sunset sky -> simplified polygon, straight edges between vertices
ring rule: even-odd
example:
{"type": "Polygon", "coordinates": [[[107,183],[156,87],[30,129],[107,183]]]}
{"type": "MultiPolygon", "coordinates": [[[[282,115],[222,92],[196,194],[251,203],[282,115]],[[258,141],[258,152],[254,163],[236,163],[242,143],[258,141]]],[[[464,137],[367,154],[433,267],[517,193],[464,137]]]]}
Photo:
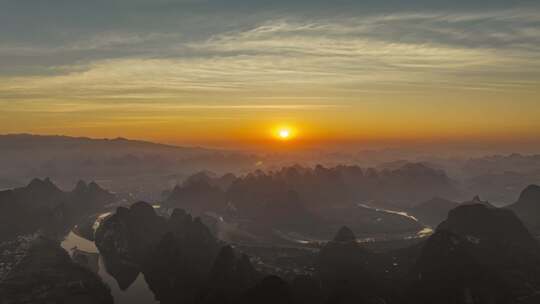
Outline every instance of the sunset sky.
{"type": "Polygon", "coordinates": [[[540,1],[472,0],[348,1],[287,0],[262,1],[254,0],[84,0],[0,0],[0,133],[60,134],[96,137],[127,137],[169,143],[220,146],[255,145],[272,140],[279,125],[294,128],[294,141],[319,144],[332,143],[494,142],[538,143],[540,136],[540,1]]]}

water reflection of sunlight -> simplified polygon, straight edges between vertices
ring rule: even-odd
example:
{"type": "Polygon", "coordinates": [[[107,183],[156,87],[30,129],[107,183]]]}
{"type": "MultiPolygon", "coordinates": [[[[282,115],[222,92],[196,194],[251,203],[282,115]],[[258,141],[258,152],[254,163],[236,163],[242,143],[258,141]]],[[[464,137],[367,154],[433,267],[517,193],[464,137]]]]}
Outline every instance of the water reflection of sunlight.
{"type": "Polygon", "coordinates": [[[386,209],[382,209],[369,206],[368,205],[359,203],[358,206],[365,208],[371,209],[379,212],[383,212],[393,214],[399,215],[413,220],[417,222],[419,222],[417,218],[411,215],[406,212],[402,211],[398,211],[386,209]]]}
{"type": "Polygon", "coordinates": [[[94,243],[77,235],[72,231],[69,232],[69,233],[61,243],[61,247],[64,248],[67,252],[71,254],[71,249],[76,247],[77,249],[88,252],[93,253],[98,253],[98,251],[94,243]]]}
{"type": "Polygon", "coordinates": [[[422,238],[430,235],[434,232],[432,228],[426,227],[424,228],[418,232],[417,233],[418,237],[422,238]]]}
{"type": "MultiPolygon", "coordinates": [[[[140,273],[135,281],[125,290],[121,290],[116,279],[111,275],[106,270],[102,255],[100,253],[99,257],[99,263],[98,274],[111,290],[112,295],[116,304],[155,304],[159,303],[155,298],[154,294],[149,288],[142,273],[140,273]]],[[[72,230],[61,243],[61,247],[65,249],[71,256],[72,252],[72,248],[76,248],[80,250],[92,253],[99,253],[97,248],[94,243],[77,235],[72,230]]],[[[98,216],[94,225],[95,229],[99,226],[99,222],[113,213],[108,212],[98,216]]]]}

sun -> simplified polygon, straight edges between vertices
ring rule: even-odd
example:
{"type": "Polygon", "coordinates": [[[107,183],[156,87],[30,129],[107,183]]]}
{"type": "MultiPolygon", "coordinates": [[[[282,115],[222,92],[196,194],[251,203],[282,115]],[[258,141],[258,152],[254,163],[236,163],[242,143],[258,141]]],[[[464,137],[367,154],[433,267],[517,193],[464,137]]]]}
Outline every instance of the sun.
{"type": "Polygon", "coordinates": [[[284,139],[288,139],[290,136],[291,135],[290,130],[286,129],[280,129],[278,134],[280,138],[284,139]]]}
{"type": "Polygon", "coordinates": [[[282,141],[287,141],[291,140],[297,136],[297,132],[296,129],[290,126],[285,126],[281,125],[283,126],[278,126],[274,128],[272,132],[274,137],[282,141]]]}

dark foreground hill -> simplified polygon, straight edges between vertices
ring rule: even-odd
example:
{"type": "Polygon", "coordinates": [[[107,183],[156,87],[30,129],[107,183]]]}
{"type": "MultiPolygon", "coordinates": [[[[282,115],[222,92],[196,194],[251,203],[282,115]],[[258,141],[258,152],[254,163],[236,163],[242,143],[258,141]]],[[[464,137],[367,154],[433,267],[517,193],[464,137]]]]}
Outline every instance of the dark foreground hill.
{"type": "Polygon", "coordinates": [[[530,234],[518,217],[510,210],[494,208],[481,204],[471,204],[458,207],[450,211],[447,219],[437,227],[436,232],[425,243],[415,266],[410,274],[411,286],[408,290],[406,298],[418,303],[518,303],[534,296],[540,291],[540,245],[530,234]]]}
{"type": "Polygon", "coordinates": [[[112,304],[113,300],[109,289],[96,274],[72,261],[67,252],[61,248],[58,242],[38,236],[30,240],[23,240],[29,244],[18,244],[17,246],[27,246],[21,253],[25,256],[8,272],[4,278],[0,278],[0,303],[5,304],[34,303],[70,303],[93,304],[112,304]]]}

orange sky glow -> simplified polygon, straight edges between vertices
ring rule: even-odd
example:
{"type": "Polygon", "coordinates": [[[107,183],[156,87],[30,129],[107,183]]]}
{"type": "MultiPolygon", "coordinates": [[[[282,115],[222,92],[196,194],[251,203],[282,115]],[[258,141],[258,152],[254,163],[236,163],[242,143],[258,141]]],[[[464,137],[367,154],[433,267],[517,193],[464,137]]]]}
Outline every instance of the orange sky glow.
{"type": "MultiPolygon", "coordinates": [[[[109,23],[95,24],[93,18],[77,23],[78,18],[63,19],[66,31],[58,32],[56,23],[57,11],[66,9],[65,17],[76,13],[68,7],[43,7],[40,14],[26,18],[30,11],[12,12],[10,30],[0,29],[0,133],[58,134],[102,138],[126,137],[179,145],[194,145],[231,148],[270,149],[298,149],[307,147],[438,144],[498,144],[502,147],[513,144],[531,148],[540,146],[540,44],[538,38],[540,20],[538,7],[494,7],[490,10],[448,10],[437,7],[424,11],[425,2],[409,12],[408,7],[390,13],[376,3],[366,4],[354,0],[347,8],[332,4],[272,13],[253,4],[253,15],[230,11],[236,24],[208,16],[195,18],[181,10],[163,15],[146,15],[147,9],[135,10],[150,19],[160,16],[151,24],[115,23],[125,17],[125,10],[111,11],[109,23]],[[287,141],[280,139],[275,133],[285,125],[291,130],[287,141]]],[[[214,1],[187,1],[185,5],[210,6],[201,13],[212,11],[214,1]]],[[[218,6],[220,15],[225,7],[218,6]]]]}

